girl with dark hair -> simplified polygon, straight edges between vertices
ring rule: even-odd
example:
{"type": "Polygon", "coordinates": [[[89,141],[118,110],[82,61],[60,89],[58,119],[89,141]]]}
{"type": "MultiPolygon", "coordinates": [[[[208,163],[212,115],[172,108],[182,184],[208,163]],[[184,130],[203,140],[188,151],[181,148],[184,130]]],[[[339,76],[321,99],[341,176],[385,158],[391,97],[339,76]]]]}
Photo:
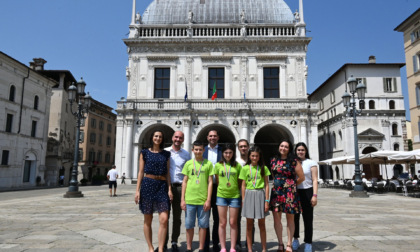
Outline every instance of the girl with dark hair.
{"type": "MultiPolygon", "coordinates": [[[[305,143],[301,142],[296,145],[295,149],[295,153],[302,162],[302,166],[305,179],[302,184],[298,185],[298,193],[300,198],[302,209],[302,213],[304,224],[304,239],[305,245],[304,252],[312,252],[313,219],[313,212],[314,208],[317,204],[318,178],[318,167],[316,162],[310,159],[308,149],[305,143]]],[[[293,250],[298,250],[299,246],[299,226],[300,214],[296,214],[294,217],[295,227],[293,245],[293,250]]]]}
{"type": "Polygon", "coordinates": [[[167,230],[168,212],[170,208],[170,202],[173,196],[172,195],[169,169],[170,165],[170,152],[163,150],[164,137],[163,132],[156,130],[151,136],[150,141],[151,147],[148,149],[143,149],[140,154],[139,161],[139,170],[135,198],[135,203],[139,204],[139,208],[144,215],[144,234],[150,251],[155,251],[152,242],[152,228],[153,212],[159,212],[159,224],[158,238],[159,246],[158,251],[162,252],[164,248],[164,244],[167,230]]]}
{"type": "Polygon", "coordinates": [[[249,150],[247,163],[242,169],[239,178],[242,179],[242,196],[243,200],[242,209],[242,216],[247,218],[247,223],[246,234],[248,251],[252,251],[252,230],[254,226],[254,219],[258,219],[258,225],[260,230],[260,234],[262,251],[266,252],[266,239],[265,216],[268,215],[269,205],[269,182],[268,177],[270,173],[269,169],[264,164],[262,150],[258,147],[254,147],[249,150]]]}
{"type": "Polygon", "coordinates": [[[231,245],[230,252],[236,252],[235,248],[238,230],[237,225],[237,220],[241,204],[240,195],[240,184],[238,178],[242,168],[240,164],[236,162],[235,152],[237,147],[233,144],[227,144],[222,147],[222,154],[221,161],[216,164],[214,169],[218,185],[216,205],[217,205],[219,216],[219,226],[218,231],[221,248],[221,252],[226,252],[226,237],[227,213],[229,208],[229,219],[230,229],[231,245]]]}
{"type": "Polygon", "coordinates": [[[294,215],[301,212],[301,208],[297,191],[297,185],[303,182],[304,178],[303,172],[300,161],[293,153],[293,146],[290,140],[284,140],[280,142],[278,153],[270,162],[271,172],[273,175],[273,185],[270,200],[270,209],[273,213],[274,223],[274,228],[278,239],[279,245],[277,252],[284,252],[284,245],[282,241],[282,230],[281,215],[283,211],[286,215],[288,240],[287,238],[287,247],[286,251],[292,251],[292,237],[294,233],[295,226],[294,225],[294,215]]]}

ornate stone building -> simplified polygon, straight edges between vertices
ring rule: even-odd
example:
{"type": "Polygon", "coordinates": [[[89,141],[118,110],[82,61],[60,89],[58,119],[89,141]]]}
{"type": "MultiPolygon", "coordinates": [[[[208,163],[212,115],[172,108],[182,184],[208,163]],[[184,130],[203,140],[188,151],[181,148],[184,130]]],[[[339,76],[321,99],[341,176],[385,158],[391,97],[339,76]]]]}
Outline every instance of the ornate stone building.
{"type": "Polygon", "coordinates": [[[129,180],[137,177],[139,151],[148,145],[149,138],[153,130],[160,129],[164,131],[166,144],[170,145],[172,133],[176,130],[182,130],[185,134],[184,148],[190,151],[191,143],[197,139],[205,141],[209,129],[219,130],[220,143],[235,142],[242,138],[248,139],[252,145],[257,145],[263,148],[266,160],[276,152],[280,139],[287,138],[295,142],[303,141],[309,144],[311,154],[316,160],[318,155],[318,143],[316,115],[317,111],[317,104],[308,102],[306,82],[307,76],[306,54],[308,45],[311,39],[306,36],[306,25],[304,21],[302,0],[299,1],[299,11],[294,14],[284,0],[249,0],[233,1],[211,0],[153,0],[141,16],[136,11],[136,1],[133,0],[132,20],[129,29],[129,37],[124,39],[127,49],[129,62],[126,71],[128,83],[127,88],[127,97],[117,103],[117,126],[116,165],[120,172],[125,172],[129,180]],[[213,92],[217,90],[217,98],[212,101],[213,92]]]}
{"type": "MultiPolygon", "coordinates": [[[[317,102],[320,109],[318,113],[319,123],[318,128],[319,160],[323,160],[337,157],[354,155],[354,134],[352,117],[346,115],[342,100],[342,96],[347,89],[346,81],[351,76],[364,83],[367,87],[365,97],[364,104],[356,100],[358,104],[357,109],[362,109],[362,114],[357,117],[358,145],[359,153],[365,154],[381,150],[397,150],[402,151],[407,150],[407,136],[404,99],[402,95],[400,69],[406,64],[400,63],[376,63],[375,57],[371,56],[368,63],[348,63],[344,65],[314,91],[308,98],[313,102],[317,102]]],[[[319,177],[326,179],[350,179],[354,174],[354,165],[335,165],[331,166],[321,166],[319,170],[319,177]]],[[[369,165],[365,164],[361,166],[367,178],[382,176],[391,178],[394,174],[393,165],[380,169],[379,165],[369,165]]]]}

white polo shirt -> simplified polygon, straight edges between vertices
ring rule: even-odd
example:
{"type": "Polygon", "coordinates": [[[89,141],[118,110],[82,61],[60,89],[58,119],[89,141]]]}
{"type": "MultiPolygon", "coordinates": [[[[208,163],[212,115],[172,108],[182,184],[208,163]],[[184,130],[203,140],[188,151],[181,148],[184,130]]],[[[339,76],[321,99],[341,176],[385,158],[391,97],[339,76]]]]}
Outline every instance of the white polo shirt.
{"type": "Polygon", "coordinates": [[[186,162],[187,161],[191,159],[191,157],[187,150],[181,148],[179,151],[175,151],[171,146],[164,149],[168,151],[171,153],[170,162],[170,171],[171,183],[182,183],[184,176],[182,172],[183,167],[186,162]]]}

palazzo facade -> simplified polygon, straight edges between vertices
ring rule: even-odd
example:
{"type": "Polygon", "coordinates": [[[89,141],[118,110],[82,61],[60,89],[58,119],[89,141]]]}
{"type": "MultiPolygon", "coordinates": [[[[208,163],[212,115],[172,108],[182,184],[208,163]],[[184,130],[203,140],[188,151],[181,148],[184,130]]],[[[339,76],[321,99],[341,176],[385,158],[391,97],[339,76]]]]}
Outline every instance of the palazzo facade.
{"type": "Polygon", "coordinates": [[[178,129],[185,133],[184,149],[190,151],[192,141],[199,140],[205,142],[209,129],[216,129],[220,137],[219,143],[234,143],[243,138],[263,149],[266,161],[277,152],[279,141],[286,138],[296,143],[301,141],[307,143],[312,158],[318,160],[317,103],[308,101],[306,81],[307,75],[306,54],[310,38],[306,36],[306,25],[303,18],[303,2],[299,0],[299,10],[295,14],[283,0],[240,0],[236,1],[208,0],[153,0],[142,15],[136,12],[136,1],[133,0],[132,20],[129,29],[129,37],[123,40],[127,46],[128,64],[126,71],[127,81],[127,96],[117,103],[117,133],[115,162],[120,174],[125,172],[128,179],[136,180],[138,171],[138,160],[141,149],[148,147],[150,136],[155,129],[163,130],[165,137],[165,146],[170,146],[172,133],[178,129]],[[210,99],[216,90],[217,99],[210,99]]]}

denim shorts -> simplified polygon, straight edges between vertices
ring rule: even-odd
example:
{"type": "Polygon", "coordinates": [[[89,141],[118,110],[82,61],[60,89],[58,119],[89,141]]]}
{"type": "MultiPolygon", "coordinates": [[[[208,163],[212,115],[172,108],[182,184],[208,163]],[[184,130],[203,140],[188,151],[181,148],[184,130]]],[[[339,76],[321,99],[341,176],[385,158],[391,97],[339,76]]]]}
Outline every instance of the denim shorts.
{"type": "Polygon", "coordinates": [[[218,206],[228,206],[234,208],[240,208],[241,206],[241,202],[240,198],[225,198],[217,197],[216,204],[218,206]]]}
{"type": "Polygon", "coordinates": [[[185,225],[186,229],[190,229],[195,227],[196,219],[197,217],[198,221],[198,224],[199,228],[208,228],[209,224],[210,210],[206,211],[203,210],[203,205],[191,205],[187,204],[186,206],[185,217],[185,225]]]}

